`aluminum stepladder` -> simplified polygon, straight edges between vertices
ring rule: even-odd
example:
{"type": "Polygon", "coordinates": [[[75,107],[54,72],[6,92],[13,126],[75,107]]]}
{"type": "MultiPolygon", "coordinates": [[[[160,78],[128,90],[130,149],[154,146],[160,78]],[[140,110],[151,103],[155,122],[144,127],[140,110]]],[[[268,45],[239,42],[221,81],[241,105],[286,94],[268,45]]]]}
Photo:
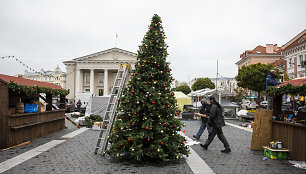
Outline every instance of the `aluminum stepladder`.
{"type": "Polygon", "coordinates": [[[101,154],[104,155],[108,145],[109,137],[110,134],[113,126],[113,123],[116,118],[116,110],[119,104],[118,99],[120,98],[123,87],[124,88],[126,81],[126,79],[130,71],[130,65],[127,64],[127,67],[123,70],[122,65],[121,67],[118,71],[118,72],[115,79],[111,93],[111,95],[108,102],[105,113],[103,115],[102,127],[101,128],[96,146],[94,152],[96,155],[98,152],[100,148],[101,150],[101,154]]]}

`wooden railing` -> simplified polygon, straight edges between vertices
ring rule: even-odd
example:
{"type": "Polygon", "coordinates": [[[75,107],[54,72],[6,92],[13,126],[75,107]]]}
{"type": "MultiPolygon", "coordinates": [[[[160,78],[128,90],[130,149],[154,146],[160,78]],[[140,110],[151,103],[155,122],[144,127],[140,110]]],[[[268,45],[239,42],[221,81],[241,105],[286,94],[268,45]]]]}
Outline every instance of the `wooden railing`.
{"type": "Polygon", "coordinates": [[[306,126],[305,126],[298,124],[293,124],[282,121],[278,121],[272,120],[272,140],[274,141],[278,141],[282,142],[284,148],[290,149],[289,150],[289,158],[290,158],[297,161],[305,161],[306,163],[306,126]]]}
{"type": "Polygon", "coordinates": [[[8,147],[16,145],[24,142],[30,140],[43,136],[50,133],[58,131],[64,128],[65,120],[65,110],[59,109],[50,111],[33,113],[29,113],[10,115],[7,116],[7,133],[0,136],[5,136],[4,139],[5,141],[4,146],[8,147]]]}

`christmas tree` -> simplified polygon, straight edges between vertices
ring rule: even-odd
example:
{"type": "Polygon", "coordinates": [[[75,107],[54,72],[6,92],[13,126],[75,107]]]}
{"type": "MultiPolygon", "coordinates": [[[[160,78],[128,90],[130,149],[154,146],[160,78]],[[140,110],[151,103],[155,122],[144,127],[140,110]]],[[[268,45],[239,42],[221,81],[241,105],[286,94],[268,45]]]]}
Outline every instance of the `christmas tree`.
{"type": "Polygon", "coordinates": [[[149,29],[139,47],[137,59],[136,63],[128,84],[122,93],[122,97],[119,99],[120,103],[117,112],[118,112],[116,121],[114,123],[113,132],[110,138],[110,148],[107,152],[114,157],[126,157],[137,161],[148,160],[167,161],[171,159],[179,159],[183,155],[188,155],[189,151],[189,147],[185,145],[186,138],[176,133],[182,129],[183,123],[173,117],[178,114],[177,109],[176,100],[170,86],[173,79],[171,75],[171,70],[167,61],[166,63],[167,51],[167,45],[165,41],[166,36],[163,30],[161,18],[155,14],[152,19],[149,29]]]}

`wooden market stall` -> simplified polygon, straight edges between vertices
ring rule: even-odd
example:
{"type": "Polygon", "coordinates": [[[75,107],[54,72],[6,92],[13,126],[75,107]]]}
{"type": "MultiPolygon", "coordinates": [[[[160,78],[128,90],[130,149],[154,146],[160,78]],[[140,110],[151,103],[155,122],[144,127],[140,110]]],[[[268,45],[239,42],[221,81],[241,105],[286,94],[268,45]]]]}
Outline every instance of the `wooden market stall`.
{"type": "MultiPolygon", "coordinates": [[[[291,114],[295,117],[296,112],[291,111],[291,112],[286,111],[282,111],[281,107],[282,105],[282,96],[285,94],[298,95],[301,97],[305,98],[306,90],[306,78],[299,78],[301,79],[296,79],[285,82],[278,86],[269,90],[270,95],[274,95],[273,104],[273,115],[276,116],[276,120],[271,120],[272,126],[272,137],[271,141],[277,141],[282,142],[283,146],[289,150],[289,158],[294,160],[301,161],[306,161],[306,126],[305,122],[306,116],[306,112],[300,113],[301,117],[295,120],[287,117],[291,114]]],[[[300,102],[305,106],[305,100],[300,102]]]]}
{"type": "Polygon", "coordinates": [[[0,74],[0,144],[0,148],[5,148],[19,144],[45,135],[63,129],[65,124],[65,97],[69,92],[62,88],[54,84],[25,79],[24,78],[16,77],[0,74]],[[43,98],[47,104],[45,108],[39,103],[39,108],[37,112],[29,113],[24,113],[24,103],[30,103],[39,102],[39,98],[43,98]],[[52,109],[52,95],[60,96],[60,109],[52,109]],[[43,92],[46,96],[42,96],[43,92]]]}

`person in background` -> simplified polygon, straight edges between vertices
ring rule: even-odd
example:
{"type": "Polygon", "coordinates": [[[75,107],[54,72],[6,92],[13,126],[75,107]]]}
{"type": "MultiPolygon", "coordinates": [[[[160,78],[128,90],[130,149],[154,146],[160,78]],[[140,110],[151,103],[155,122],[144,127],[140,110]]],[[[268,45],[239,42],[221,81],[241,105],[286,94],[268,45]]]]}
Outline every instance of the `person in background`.
{"type": "MultiPolygon", "coordinates": [[[[211,129],[209,126],[208,128],[207,125],[208,118],[207,117],[205,117],[209,115],[210,105],[210,104],[203,99],[202,98],[201,103],[202,105],[200,109],[200,114],[198,115],[201,115],[201,125],[197,133],[198,134],[193,135],[193,137],[197,139],[198,141],[206,128],[207,127],[208,133],[211,129]]],[[[198,114],[197,112],[196,114],[198,114]]]]}
{"type": "Polygon", "coordinates": [[[275,80],[276,76],[276,72],[275,70],[271,70],[270,73],[267,74],[266,81],[266,89],[267,89],[271,86],[276,86],[282,83],[275,80]]]}
{"type": "MultiPolygon", "coordinates": [[[[276,72],[275,70],[271,70],[270,73],[267,74],[266,81],[266,89],[267,89],[271,86],[276,86],[282,83],[280,82],[278,82],[275,80],[276,76],[276,72]]],[[[273,98],[271,96],[267,95],[267,100],[268,102],[267,109],[272,109],[272,102],[273,98]]]]}
{"type": "Polygon", "coordinates": [[[225,148],[224,150],[221,150],[221,152],[226,153],[232,152],[228,142],[225,137],[223,133],[222,128],[225,124],[224,119],[222,113],[222,108],[221,106],[212,95],[209,98],[211,104],[211,108],[209,112],[209,114],[208,125],[212,127],[212,130],[211,130],[207,140],[206,140],[205,144],[200,144],[201,147],[205,150],[207,150],[209,145],[210,145],[216,135],[217,135],[219,139],[223,144],[225,148]]]}
{"type": "Polygon", "coordinates": [[[80,112],[80,108],[82,104],[80,98],[77,103],[77,108],[79,113],[80,112]]]}

